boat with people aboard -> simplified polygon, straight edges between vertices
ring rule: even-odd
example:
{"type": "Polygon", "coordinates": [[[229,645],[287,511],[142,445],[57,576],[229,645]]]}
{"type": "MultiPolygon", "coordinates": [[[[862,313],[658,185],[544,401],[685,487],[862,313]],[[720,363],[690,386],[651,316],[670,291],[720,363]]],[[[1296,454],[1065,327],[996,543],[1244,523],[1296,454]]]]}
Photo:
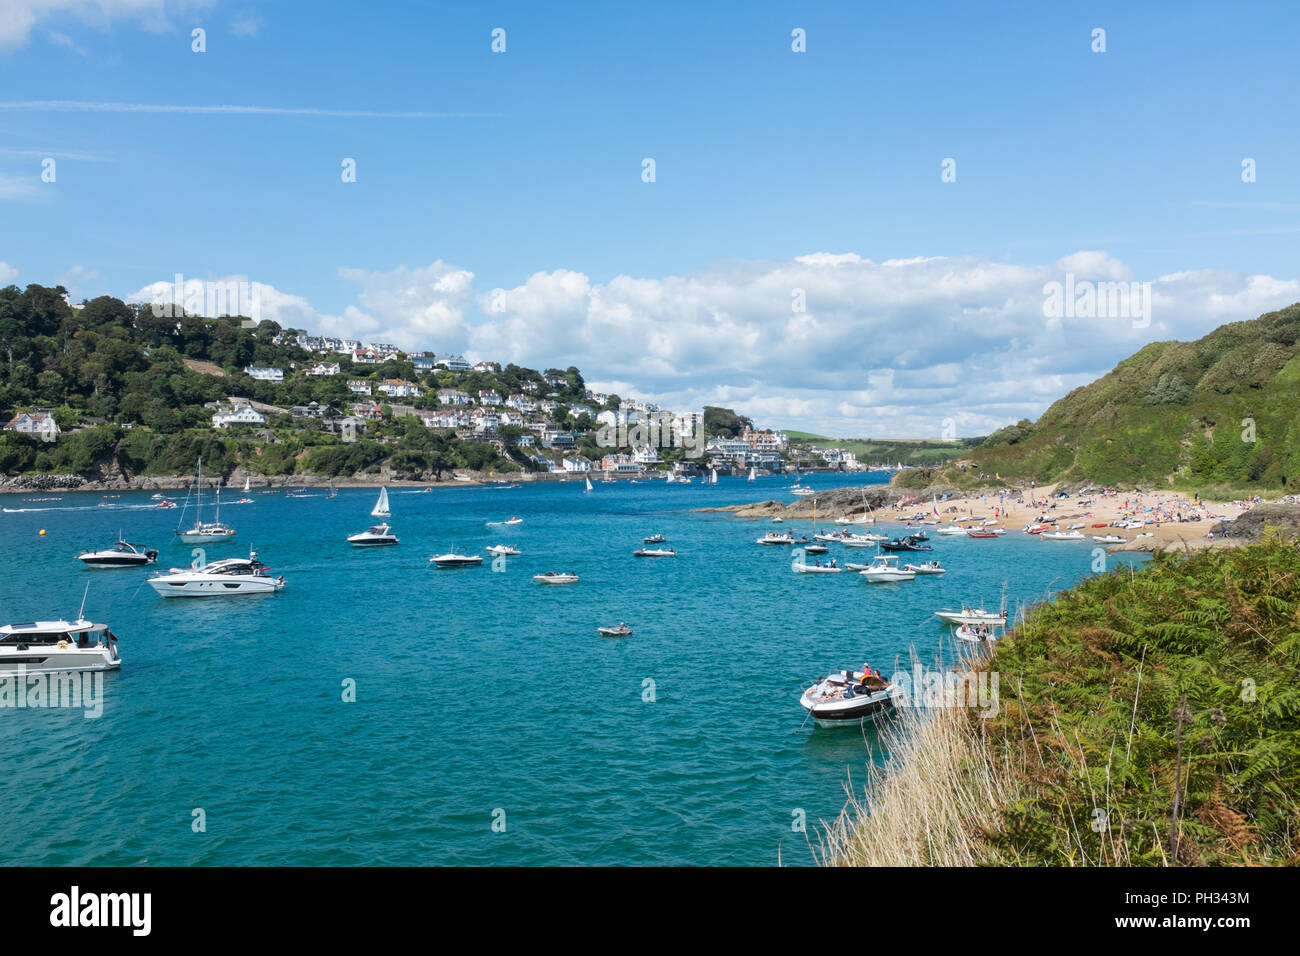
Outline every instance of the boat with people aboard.
{"type": "Polygon", "coordinates": [[[269,569],[258,558],[256,552],[250,552],[249,558],[224,559],[200,566],[185,568],[174,568],[149,578],[147,583],[163,598],[233,596],[251,594],[274,593],[284,588],[286,583],[284,576],[272,576],[269,569]]]}
{"type": "Polygon", "coordinates": [[[953,632],[957,639],[967,643],[978,644],[988,643],[997,640],[996,624],[963,624],[953,632]]]}
{"type": "Polygon", "coordinates": [[[154,563],[159,555],[157,550],[129,543],[119,536],[118,542],[110,548],[97,550],[85,550],[76,557],[89,567],[106,568],[137,567],[154,563]]]}
{"type": "Polygon", "coordinates": [[[877,555],[867,567],[858,573],[865,580],[870,583],[882,583],[908,581],[915,579],[916,573],[899,567],[898,558],[891,555],[877,555]]]}
{"type": "Polygon", "coordinates": [[[631,636],[633,633],[632,629],[624,622],[620,622],[619,625],[611,627],[607,626],[597,628],[599,635],[606,637],[622,637],[631,636]]]}
{"type": "Polygon", "coordinates": [[[811,564],[805,562],[797,561],[792,564],[792,569],[795,573],[806,574],[818,574],[841,573],[845,569],[835,564],[835,559],[831,559],[830,561],[824,564],[819,562],[811,564]]]}
{"type": "Polygon", "coordinates": [[[898,687],[865,664],[860,671],[843,670],[828,675],[815,681],[801,694],[800,703],[819,726],[855,726],[865,719],[874,719],[893,710],[900,692],[898,687]]]}
{"type": "Polygon", "coordinates": [[[77,620],[38,621],[0,626],[0,675],[16,673],[68,673],[117,670],[121,664],[116,645],[118,640],[107,625],[83,619],[79,615],[77,620]]]}
{"type": "Polygon", "coordinates": [[[370,527],[366,531],[350,535],[346,539],[348,543],[360,547],[377,547],[399,544],[399,539],[391,530],[390,526],[385,523],[370,527]]]}
{"type": "Polygon", "coordinates": [[[643,538],[643,544],[654,544],[663,543],[666,541],[666,537],[661,533],[656,533],[656,534],[643,538]]]}
{"type": "Polygon", "coordinates": [[[756,544],[773,546],[790,545],[795,544],[795,539],[792,533],[786,533],[768,532],[762,537],[756,540],[756,544]]]}
{"type": "Polygon", "coordinates": [[[378,517],[390,517],[391,515],[388,492],[386,486],[381,486],[380,493],[376,503],[371,512],[371,516],[378,517]]]}
{"type": "Polygon", "coordinates": [[[443,554],[430,557],[429,562],[441,569],[477,566],[483,565],[483,557],[479,555],[469,555],[449,552],[443,554]]]}
{"type": "Polygon", "coordinates": [[[938,560],[932,560],[915,564],[909,563],[904,565],[904,570],[912,571],[917,574],[926,575],[940,575],[946,573],[946,569],[942,568],[938,560]]]}
{"type": "Polygon", "coordinates": [[[546,573],[533,576],[533,580],[539,584],[552,585],[560,585],[575,584],[579,582],[579,577],[575,572],[564,573],[551,571],[546,573]]]}
{"type": "Polygon", "coordinates": [[[934,550],[932,545],[923,544],[913,536],[908,536],[904,538],[896,538],[890,541],[882,541],[879,545],[883,551],[904,551],[913,552],[934,550]]]}
{"type": "Polygon", "coordinates": [[[503,523],[508,526],[521,524],[523,521],[523,519],[517,516],[513,516],[503,523]]]}
{"type": "Polygon", "coordinates": [[[663,557],[676,556],[675,549],[664,549],[642,548],[634,551],[634,556],[641,557],[663,557]]]}
{"type": "Polygon", "coordinates": [[[496,556],[519,556],[522,552],[518,549],[509,545],[496,545],[485,548],[487,552],[496,556]]]}
{"type": "Polygon", "coordinates": [[[985,611],[981,608],[977,609],[964,604],[960,611],[945,609],[935,612],[936,616],[946,623],[957,625],[976,625],[980,624],[1005,626],[1007,619],[1006,611],[996,612],[985,611]]]}

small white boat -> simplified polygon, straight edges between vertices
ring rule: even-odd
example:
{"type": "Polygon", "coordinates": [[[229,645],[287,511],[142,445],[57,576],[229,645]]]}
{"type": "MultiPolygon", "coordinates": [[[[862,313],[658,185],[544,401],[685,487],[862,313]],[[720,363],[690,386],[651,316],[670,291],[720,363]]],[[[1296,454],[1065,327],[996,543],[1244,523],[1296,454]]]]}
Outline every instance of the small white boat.
{"type": "Polygon", "coordinates": [[[790,490],[790,494],[797,497],[803,497],[815,494],[815,490],[809,487],[795,487],[790,490]]]}
{"type": "Polygon", "coordinates": [[[792,569],[795,573],[804,574],[819,574],[840,573],[845,569],[838,566],[811,565],[801,562],[793,562],[792,569]]]}
{"type": "Polygon", "coordinates": [[[772,517],[772,523],[783,523],[784,519],[780,516],[772,517]]]}
{"type": "Polygon", "coordinates": [[[1143,527],[1143,522],[1139,521],[1132,521],[1124,524],[1123,527],[1127,530],[1136,530],[1143,527]]]}
{"type": "Polygon", "coordinates": [[[579,580],[579,575],[572,573],[547,572],[547,573],[533,576],[533,580],[539,584],[554,585],[559,585],[576,584],[579,580]]]}
{"type": "Polygon", "coordinates": [[[89,567],[104,568],[137,567],[154,563],[158,555],[157,549],[147,549],[120,539],[112,548],[106,549],[84,551],[76,557],[89,567]]]}
{"type": "Polygon", "coordinates": [[[963,624],[954,631],[955,638],[968,643],[977,644],[990,642],[997,639],[994,624],[963,624]]]}
{"type": "Polygon", "coordinates": [[[390,527],[386,522],[369,528],[364,532],[354,534],[347,537],[348,543],[360,547],[377,547],[397,544],[400,540],[391,531],[390,527]]]}
{"type": "Polygon", "coordinates": [[[634,551],[634,556],[641,557],[663,557],[676,556],[675,550],[669,549],[642,548],[634,551]]]}
{"type": "Polygon", "coordinates": [[[1076,531],[1071,531],[1061,532],[1057,531],[1055,532],[1042,532],[1037,536],[1042,540],[1074,541],[1085,540],[1085,536],[1082,532],[1076,531]]]}
{"type": "Polygon", "coordinates": [[[878,555],[867,568],[857,573],[866,581],[870,583],[882,583],[908,581],[915,579],[916,573],[899,567],[897,557],[892,555],[878,555]]]}
{"type": "Polygon", "coordinates": [[[846,563],[844,567],[846,571],[860,572],[868,569],[871,565],[860,563],[846,563]]]}
{"type": "Polygon", "coordinates": [[[388,493],[386,487],[382,487],[377,502],[371,512],[371,516],[380,517],[387,517],[391,516],[388,493]]]}
{"type": "Polygon", "coordinates": [[[656,533],[656,534],[643,538],[643,544],[654,544],[663,543],[666,541],[666,537],[660,533],[656,533]]]}
{"type": "Polygon", "coordinates": [[[517,525],[523,523],[523,519],[517,516],[513,516],[503,523],[508,526],[517,525]]]}
{"type": "Polygon", "coordinates": [[[1124,543],[1128,540],[1122,536],[1112,535],[1093,535],[1091,539],[1099,543],[1112,544],[1124,543]]]}
{"type": "Polygon", "coordinates": [[[940,535],[951,536],[964,535],[967,529],[956,525],[950,525],[936,528],[936,533],[940,535]]]}
{"type": "Polygon", "coordinates": [[[1007,618],[1005,612],[989,612],[964,605],[960,611],[945,609],[935,612],[938,617],[946,623],[958,625],[992,625],[1005,626],[1007,618]]]}
{"type": "Polygon", "coordinates": [[[148,579],[150,585],[163,598],[233,596],[248,594],[273,593],[282,589],[286,583],[283,576],[272,577],[266,567],[258,560],[255,552],[251,552],[248,558],[223,559],[203,566],[171,570],[148,579]]]}
{"type": "Polygon", "coordinates": [[[522,553],[518,549],[508,545],[496,545],[490,546],[485,549],[488,553],[498,556],[518,556],[522,553]]]}
{"type": "Polygon", "coordinates": [[[618,626],[612,627],[598,627],[598,632],[601,636],[610,637],[621,637],[632,636],[633,630],[625,624],[621,622],[618,626]]]}
{"type": "Polygon", "coordinates": [[[784,533],[769,532],[761,538],[755,540],[758,545],[781,546],[794,544],[794,538],[792,534],[784,533]]]}
{"type": "Polygon", "coordinates": [[[899,689],[876,674],[865,676],[863,672],[840,671],[819,680],[802,693],[800,703],[820,726],[858,726],[863,719],[872,719],[893,709],[899,689]]]}
{"type": "Polygon", "coordinates": [[[477,566],[483,565],[483,559],[481,555],[466,555],[453,552],[433,556],[428,560],[438,568],[451,568],[477,566]]]}
{"type": "Polygon", "coordinates": [[[3,625],[0,629],[0,674],[45,672],[61,673],[117,670],[121,663],[116,647],[117,639],[106,625],[80,619],[73,621],[59,620],[3,625]]]}
{"type": "Polygon", "coordinates": [[[916,574],[927,575],[940,575],[946,573],[946,569],[942,568],[939,561],[932,560],[915,564],[911,563],[904,565],[904,570],[912,571],[916,574]]]}

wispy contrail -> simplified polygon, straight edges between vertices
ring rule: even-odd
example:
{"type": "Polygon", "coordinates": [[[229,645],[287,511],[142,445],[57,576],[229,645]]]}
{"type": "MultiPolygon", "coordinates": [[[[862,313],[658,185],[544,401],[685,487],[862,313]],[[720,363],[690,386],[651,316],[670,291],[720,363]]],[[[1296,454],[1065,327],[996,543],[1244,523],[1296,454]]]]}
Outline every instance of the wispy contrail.
{"type": "Polygon", "coordinates": [[[53,101],[0,101],[0,111],[49,111],[72,112],[149,113],[304,116],[351,118],[418,119],[486,118],[498,117],[502,114],[474,112],[451,112],[340,110],[312,108],[293,108],[238,105],[180,105],[57,100],[53,101]]]}

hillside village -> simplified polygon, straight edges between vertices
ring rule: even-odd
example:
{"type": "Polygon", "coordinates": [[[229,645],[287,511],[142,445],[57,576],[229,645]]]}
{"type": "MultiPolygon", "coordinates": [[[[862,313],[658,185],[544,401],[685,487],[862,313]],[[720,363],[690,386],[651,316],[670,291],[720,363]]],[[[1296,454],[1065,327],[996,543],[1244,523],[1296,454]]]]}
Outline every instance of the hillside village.
{"type": "Polygon", "coordinates": [[[447,353],[402,350],[391,344],[329,337],[236,317],[158,316],[146,305],[130,305],[105,296],[72,308],[59,288],[0,289],[0,347],[5,349],[0,405],[7,413],[0,441],[0,472],[7,475],[72,472],[94,478],[186,473],[200,454],[216,471],[240,469],[252,474],[441,480],[445,474],[519,473],[632,477],[648,473],[772,473],[793,467],[855,471],[862,467],[850,450],[817,447],[755,424],[727,409],[673,410],[649,401],[589,389],[577,368],[539,370],[447,353]]]}

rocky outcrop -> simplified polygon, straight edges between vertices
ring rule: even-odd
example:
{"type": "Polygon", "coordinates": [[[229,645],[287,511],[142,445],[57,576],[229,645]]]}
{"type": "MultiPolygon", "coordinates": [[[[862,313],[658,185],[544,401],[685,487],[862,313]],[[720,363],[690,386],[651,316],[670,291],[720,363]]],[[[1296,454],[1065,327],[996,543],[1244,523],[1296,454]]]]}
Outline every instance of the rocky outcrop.
{"type": "Polygon", "coordinates": [[[1300,504],[1274,502],[1259,504],[1242,514],[1235,522],[1219,522],[1212,530],[1216,538],[1228,538],[1240,543],[1252,543],[1261,539],[1270,528],[1285,539],[1293,541],[1300,540],[1300,504]]]}

